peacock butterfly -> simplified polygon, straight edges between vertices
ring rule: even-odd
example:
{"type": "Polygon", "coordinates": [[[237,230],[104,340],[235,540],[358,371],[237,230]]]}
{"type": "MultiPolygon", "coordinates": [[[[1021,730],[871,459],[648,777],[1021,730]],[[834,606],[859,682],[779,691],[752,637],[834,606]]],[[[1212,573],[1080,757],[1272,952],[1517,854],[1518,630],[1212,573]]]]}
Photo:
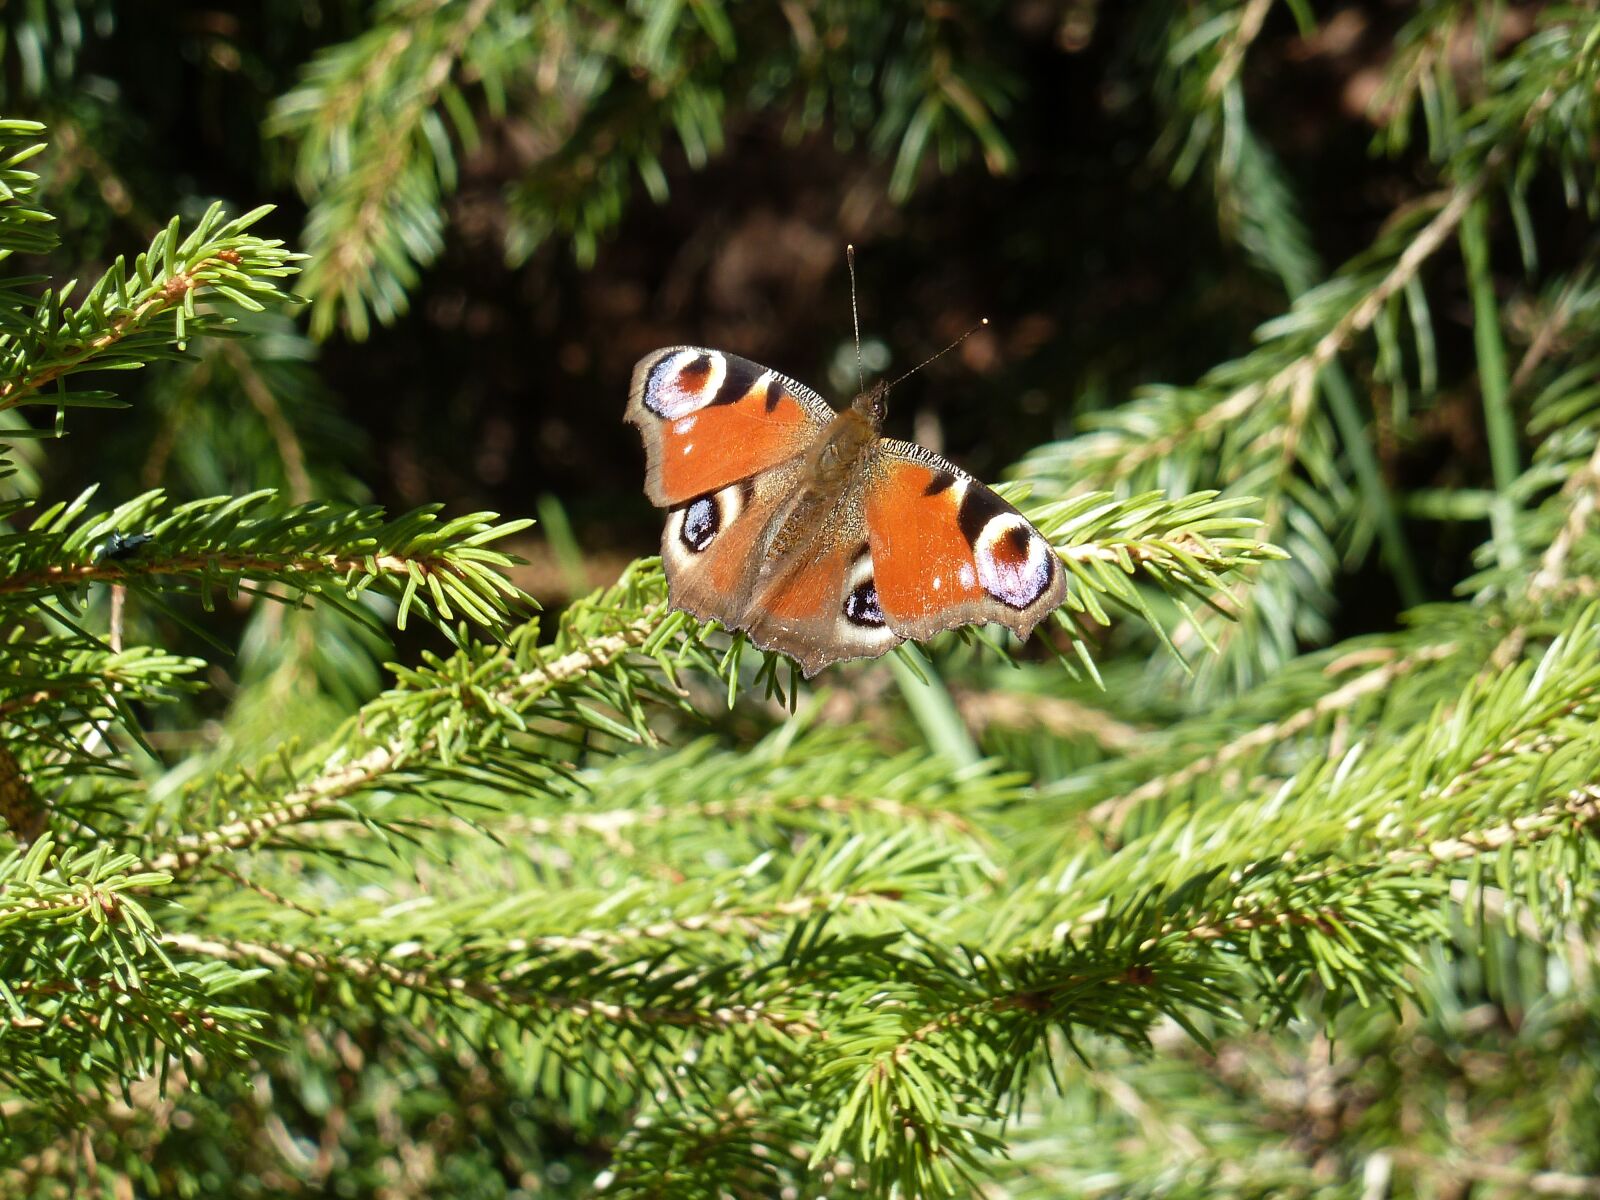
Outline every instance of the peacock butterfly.
{"type": "Polygon", "coordinates": [[[849,409],[835,412],[814,390],[739,356],[700,347],[676,346],[656,350],[637,362],[625,418],[640,430],[647,455],[646,495],[668,512],[661,553],[672,607],[746,632],[757,646],[792,656],[808,678],[835,661],[881,655],[897,644],[965,624],[996,622],[1024,638],[1065,599],[1064,569],[1050,544],[1019,511],[978,480],[922,446],[880,436],[890,383],[863,388],[849,409]]]}

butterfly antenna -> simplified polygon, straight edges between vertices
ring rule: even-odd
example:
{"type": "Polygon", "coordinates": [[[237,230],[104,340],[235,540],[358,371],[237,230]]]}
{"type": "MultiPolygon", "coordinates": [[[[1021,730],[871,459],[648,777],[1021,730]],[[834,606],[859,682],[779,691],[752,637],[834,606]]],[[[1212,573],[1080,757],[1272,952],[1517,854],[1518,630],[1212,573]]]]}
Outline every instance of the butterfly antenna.
{"type": "Polygon", "coordinates": [[[985,317],[943,349],[931,356],[915,367],[901,375],[885,387],[886,391],[922,369],[957,347],[971,335],[989,324],[989,320],[985,317]]]}
{"type": "Polygon", "coordinates": [[[847,244],[846,250],[851,289],[852,312],[858,363],[858,390],[865,392],[864,375],[864,366],[861,343],[853,244],[847,244]]]}

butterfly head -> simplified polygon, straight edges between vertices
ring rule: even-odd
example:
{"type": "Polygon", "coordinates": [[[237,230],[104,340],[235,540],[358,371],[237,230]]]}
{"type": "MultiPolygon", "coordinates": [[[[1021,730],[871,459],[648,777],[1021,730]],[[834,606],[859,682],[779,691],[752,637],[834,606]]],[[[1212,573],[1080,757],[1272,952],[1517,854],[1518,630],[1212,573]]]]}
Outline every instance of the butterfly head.
{"type": "Polygon", "coordinates": [[[852,405],[852,410],[867,420],[874,431],[881,430],[887,411],[887,397],[890,385],[887,381],[880,380],[856,396],[852,405]]]}

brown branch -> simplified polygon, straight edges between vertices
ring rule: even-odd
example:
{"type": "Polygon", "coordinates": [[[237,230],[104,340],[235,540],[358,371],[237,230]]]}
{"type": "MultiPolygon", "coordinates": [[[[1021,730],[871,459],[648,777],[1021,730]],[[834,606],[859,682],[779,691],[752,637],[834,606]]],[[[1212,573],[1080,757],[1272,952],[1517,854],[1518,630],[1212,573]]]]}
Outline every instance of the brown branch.
{"type": "Polygon", "coordinates": [[[1129,751],[1149,731],[1118,719],[1102,709],[1065,698],[998,691],[958,691],[953,696],[959,712],[970,727],[978,734],[992,726],[1014,729],[1040,729],[1057,738],[1088,738],[1108,750],[1129,751]]]}
{"type": "Polygon", "coordinates": [[[304,449],[297,434],[274,393],[262,378],[254,362],[236,342],[223,342],[222,353],[232,367],[246,396],[261,415],[276,446],[284,469],[290,501],[299,504],[310,502],[314,497],[314,491],[306,463],[304,449]]]}
{"type": "Polygon", "coordinates": [[[109,329],[72,353],[64,360],[45,368],[36,374],[19,376],[0,382],[0,411],[15,407],[27,396],[76,369],[89,359],[113,346],[144,323],[146,318],[176,307],[189,292],[202,290],[207,282],[196,277],[206,268],[219,263],[234,266],[238,256],[232,251],[221,252],[169,277],[156,293],[114,319],[109,329]]]}
{"type": "Polygon", "coordinates": [[[1600,822],[1600,785],[1591,784],[1572,790],[1557,804],[1532,814],[1510,819],[1495,826],[1431,842],[1421,851],[1395,851],[1390,858],[1399,861],[1426,858],[1438,863],[1458,862],[1483,854],[1494,853],[1508,845],[1523,848],[1547,839],[1567,827],[1582,829],[1600,822]]]}
{"type": "Polygon", "coordinates": [[[1562,490],[1562,496],[1571,502],[1567,516],[1556,536],[1541,558],[1539,566],[1529,583],[1527,597],[1535,601],[1543,598],[1561,583],[1565,575],[1565,565],[1573,547],[1587,527],[1600,501],[1600,443],[1589,460],[1569,477],[1562,490]]]}
{"type": "MultiPolygon", "coordinates": [[[[743,910],[733,907],[710,912],[660,920],[647,925],[619,927],[602,931],[543,935],[512,939],[504,944],[507,951],[594,952],[617,946],[628,947],[642,941],[669,941],[687,934],[704,933],[751,938],[786,920],[818,914],[836,914],[852,909],[863,909],[886,902],[895,903],[901,899],[899,891],[869,888],[850,892],[815,893],[743,910]]],[[[506,972],[500,978],[509,982],[536,968],[536,963],[506,972]]]]}
{"type": "Polygon", "coordinates": [[[17,713],[31,711],[53,695],[72,692],[74,687],[64,684],[49,684],[32,692],[0,702],[0,719],[9,717],[17,713]]]}
{"type": "MultiPolygon", "coordinates": [[[[1361,871],[1384,865],[1422,873],[1433,866],[1459,863],[1481,855],[1498,854],[1507,847],[1522,851],[1566,830],[1578,832],[1600,825],[1600,784],[1589,784],[1572,790],[1558,802],[1535,812],[1482,829],[1393,850],[1375,862],[1348,861],[1338,867],[1302,877],[1302,881],[1324,878],[1346,871],[1361,871]]],[[[1312,926],[1327,930],[1338,916],[1337,909],[1325,908],[1312,912],[1277,911],[1252,907],[1186,927],[1176,924],[1163,928],[1162,934],[1178,932],[1203,941],[1214,941],[1258,929],[1291,926],[1312,926]]],[[[1106,915],[1103,906],[1079,918],[1071,927],[1074,933],[1087,929],[1106,915]]]]}
{"type": "Polygon", "coordinates": [[[372,561],[382,574],[407,575],[414,566],[426,574],[446,571],[456,573],[446,560],[430,556],[411,558],[394,555],[360,556],[320,555],[297,559],[220,553],[212,555],[192,555],[164,558],[145,558],[124,562],[86,563],[50,566],[36,571],[22,572],[0,579],[0,595],[71,588],[94,582],[126,583],[132,576],[161,574],[205,576],[219,569],[245,574],[266,575],[278,572],[298,574],[365,573],[372,561]]]}
{"type": "Polygon", "coordinates": [[[1251,0],[1240,14],[1239,21],[1207,83],[1207,92],[1214,100],[1220,97],[1237,76],[1249,48],[1260,34],[1267,15],[1276,0],[1251,0]]]}
{"type": "Polygon", "coordinates": [[[1565,1197],[1600,1197],[1600,1177],[1543,1170],[1522,1169],[1503,1164],[1457,1157],[1436,1157],[1407,1147],[1394,1147],[1384,1151],[1399,1165],[1448,1183],[1453,1189],[1463,1183],[1480,1182],[1511,1189],[1512,1194],[1565,1197]]]}
{"type": "MultiPolygon", "coordinates": [[[[957,813],[937,808],[925,808],[884,797],[829,794],[780,797],[767,793],[752,794],[685,805],[654,805],[642,808],[568,812],[553,818],[514,814],[494,823],[495,834],[527,841],[568,840],[592,835],[629,854],[633,851],[621,838],[627,830],[679,822],[709,821],[734,822],[774,813],[820,811],[843,815],[868,813],[904,823],[913,822],[944,826],[963,836],[979,836],[972,822],[957,813]]],[[[407,820],[405,828],[433,832],[454,828],[474,831],[480,826],[453,818],[448,821],[407,820]]],[[[337,842],[366,827],[356,822],[332,821],[319,824],[316,832],[337,842]]]]}

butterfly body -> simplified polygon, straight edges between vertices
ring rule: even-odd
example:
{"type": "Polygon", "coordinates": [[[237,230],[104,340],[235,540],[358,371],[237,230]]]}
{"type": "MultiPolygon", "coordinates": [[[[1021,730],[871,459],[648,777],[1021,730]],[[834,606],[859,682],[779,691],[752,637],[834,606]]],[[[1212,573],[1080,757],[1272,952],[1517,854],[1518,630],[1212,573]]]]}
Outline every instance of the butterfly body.
{"type": "Polygon", "coordinates": [[[1023,516],[979,481],[921,446],[881,437],[887,389],[882,383],[859,394],[850,408],[836,412],[813,391],[778,373],[733,355],[695,347],[669,347],[645,356],[635,369],[626,418],[641,431],[647,454],[646,494],[669,513],[661,547],[672,606],[747,633],[756,645],[791,655],[808,677],[837,660],[879,656],[906,638],[923,638],[961,624],[996,621],[1024,636],[1065,597],[1065,583],[1057,554],[1023,516]]]}

